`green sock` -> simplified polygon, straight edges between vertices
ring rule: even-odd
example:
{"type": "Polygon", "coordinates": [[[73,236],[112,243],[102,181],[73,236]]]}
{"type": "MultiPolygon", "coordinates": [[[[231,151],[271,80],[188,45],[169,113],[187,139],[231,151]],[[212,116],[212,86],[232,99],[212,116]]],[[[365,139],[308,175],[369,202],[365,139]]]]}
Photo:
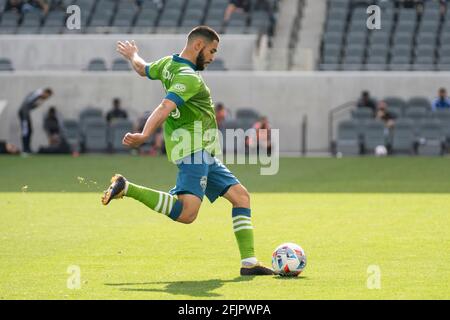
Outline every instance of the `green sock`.
{"type": "Polygon", "coordinates": [[[155,190],[144,187],[137,185],[128,182],[128,187],[125,196],[130,197],[134,199],[139,201],[151,209],[159,213],[161,213],[169,217],[173,220],[177,220],[182,210],[182,203],[173,196],[165,192],[155,190]]]}
{"type": "Polygon", "coordinates": [[[233,228],[240,252],[241,260],[251,261],[252,260],[256,261],[254,249],[254,243],[253,228],[251,220],[251,210],[248,208],[232,208],[233,228]]]}

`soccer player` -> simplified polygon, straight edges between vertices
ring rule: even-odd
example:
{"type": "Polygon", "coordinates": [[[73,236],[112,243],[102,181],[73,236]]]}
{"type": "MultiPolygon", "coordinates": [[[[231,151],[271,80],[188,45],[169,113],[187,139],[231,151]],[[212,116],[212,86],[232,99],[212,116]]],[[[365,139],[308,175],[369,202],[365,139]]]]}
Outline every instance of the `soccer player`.
{"type": "Polygon", "coordinates": [[[52,96],[53,92],[51,88],[47,88],[43,89],[38,89],[28,94],[22,104],[20,108],[18,113],[20,121],[23,152],[26,153],[31,153],[32,124],[31,117],[31,111],[40,106],[44,102],[52,96]]]}
{"type": "Polygon", "coordinates": [[[142,145],[164,122],[164,135],[168,159],[177,164],[179,170],[175,187],[168,193],[133,184],[117,173],[111,180],[111,185],[102,197],[102,202],[105,206],[113,199],[129,197],[139,201],[151,209],[166,216],[175,221],[186,224],[194,222],[197,217],[204,195],[213,203],[220,195],[232,204],[232,216],[234,232],[241,255],[240,275],[272,275],[273,271],[260,263],[255,256],[249,192],[237,179],[215,156],[221,150],[217,136],[217,125],[214,108],[209,89],[198,71],[202,70],[213,61],[219,45],[219,36],[214,30],[206,26],[198,26],[189,33],[186,44],[181,53],[164,57],[154,62],[146,63],[138,54],[138,48],[134,41],[117,42],[117,51],[131,62],[134,69],[139,75],[154,80],[160,80],[166,92],[166,96],[148,118],[141,133],[127,133],[123,140],[124,145],[135,147],[142,145]]]}

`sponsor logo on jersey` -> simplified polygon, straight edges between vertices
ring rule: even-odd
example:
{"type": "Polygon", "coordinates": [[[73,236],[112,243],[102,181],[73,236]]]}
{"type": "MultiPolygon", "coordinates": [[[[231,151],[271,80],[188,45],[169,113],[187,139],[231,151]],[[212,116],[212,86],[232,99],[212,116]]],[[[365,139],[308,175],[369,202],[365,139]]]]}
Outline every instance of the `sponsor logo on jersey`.
{"type": "Polygon", "coordinates": [[[167,80],[172,81],[172,80],[174,76],[170,71],[169,73],[168,66],[167,64],[163,69],[162,74],[163,79],[167,80]]]}
{"type": "Polygon", "coordinates": [[[186,91],[186,87],[185,85],[180,83],[177,83],[173,85],[174,90],[178,92],[182,93],[186,91]]]}

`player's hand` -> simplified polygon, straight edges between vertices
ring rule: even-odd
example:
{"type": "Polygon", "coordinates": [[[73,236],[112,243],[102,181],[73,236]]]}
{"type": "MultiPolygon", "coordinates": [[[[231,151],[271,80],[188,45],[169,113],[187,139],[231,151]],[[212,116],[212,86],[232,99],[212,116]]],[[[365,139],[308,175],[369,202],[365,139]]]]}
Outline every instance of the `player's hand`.
{"type": "Polygon", "coordinates": [[[129,60],[131,60],[133,58],[134,54],[138,53],[138,48],[133,39],[131,42],[127,41],[123,42],[118,40],[116,50],[125,58],[129,60]]]}
{"type": "Polygon", "coordinates": [[[147,139],[142,133],[127,133],[124,137],[122,143],[127,146],[134,148],[136,148],[143,144],[147,139]]]}

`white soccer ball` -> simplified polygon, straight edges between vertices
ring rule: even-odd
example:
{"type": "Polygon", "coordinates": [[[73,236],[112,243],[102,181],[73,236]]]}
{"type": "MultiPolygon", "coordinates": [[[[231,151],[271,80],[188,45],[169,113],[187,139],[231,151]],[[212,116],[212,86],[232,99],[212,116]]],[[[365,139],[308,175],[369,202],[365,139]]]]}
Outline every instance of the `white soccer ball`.
{"type": "Polygon", "coordinates": [[[381,145],[380,145],[375,148],[375,155],[379,157],[382,157],[387,155],[387,150],[385,146],[381,145]]]}
{"type": "Polygon", "coordinates": [[[305,269],[307,261],[305,253],[303,249],[299,245],[292,243],[284,243],[277,247],[274,251],[272,255],[272,266],[275,273],[281,276],[288,276],[293,277],[297,276],[305,269]]]}

